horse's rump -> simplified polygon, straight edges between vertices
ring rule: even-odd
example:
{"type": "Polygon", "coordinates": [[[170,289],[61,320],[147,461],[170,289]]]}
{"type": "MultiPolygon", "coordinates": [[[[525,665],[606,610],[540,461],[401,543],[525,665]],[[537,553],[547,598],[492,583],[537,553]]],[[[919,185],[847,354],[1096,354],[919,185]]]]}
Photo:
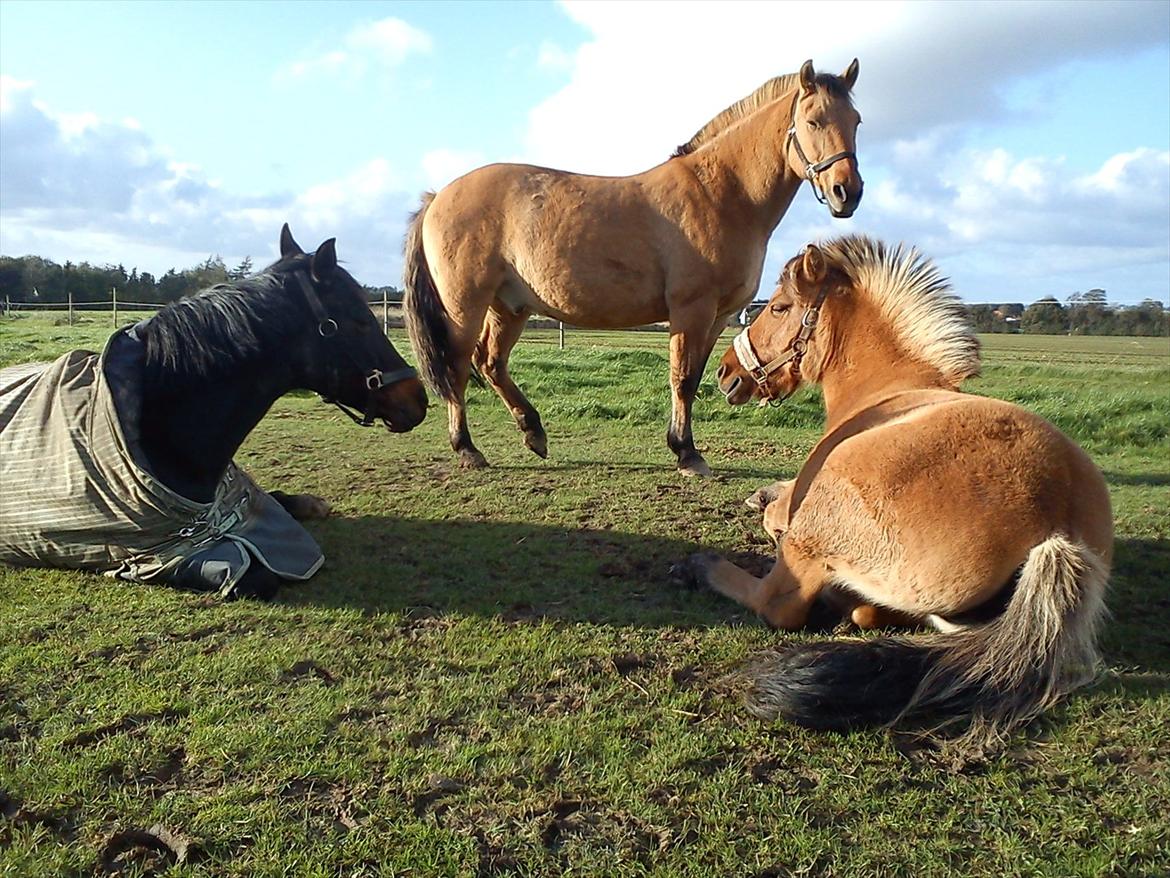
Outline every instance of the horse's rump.
{"type": "Polygon", "coordinates": [[[282,578],[303,580],[315,573],[325,559],[312,537],[235,465],[228,468],[211,503],[196,503],[173,491],[148,472],[138,438],[142,345],[124,330],[113,334],[102,355],[76,350],[51,363],[0,371],[0,483],[0,561],[23,566],[49,566],[88,570],[124,579],[167,582],[231,593],[254,557],[282,578]]]}

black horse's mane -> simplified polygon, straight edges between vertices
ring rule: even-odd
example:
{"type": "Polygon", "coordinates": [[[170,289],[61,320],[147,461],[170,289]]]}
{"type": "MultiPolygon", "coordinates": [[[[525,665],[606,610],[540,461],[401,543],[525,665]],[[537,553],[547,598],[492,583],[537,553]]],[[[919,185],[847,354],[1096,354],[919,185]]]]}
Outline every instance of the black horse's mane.
{"type": "Polygon", "coordinates": [[[277,341],[301,330],[310,318],[307,308],[302,306],[299,291],[285,290],[285,284],[297,268],[307,269],[308,257],[298,256],[282,260],[260,273],[231,283],[217,284],[169,304],[154,315],[138,333],[144,344],[144,378],[147,386],[180,386],[224,377],[277,341]]]}

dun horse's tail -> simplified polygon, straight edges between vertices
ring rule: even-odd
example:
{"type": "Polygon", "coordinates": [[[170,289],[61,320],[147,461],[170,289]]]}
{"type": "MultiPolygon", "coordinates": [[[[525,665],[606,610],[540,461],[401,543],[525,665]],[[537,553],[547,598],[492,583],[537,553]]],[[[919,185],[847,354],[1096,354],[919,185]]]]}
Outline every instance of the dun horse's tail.
{"type": "Polygon", "coordinates": [[[1106,563],[1083,545],[1056,534],[1031,550],[1006,608],[998,618],[987,624],[955,633],[911,638],[886,638],[804,644],[765,660],[747,673],[755,686],[749,694],[749,710],[765,718],[780,716],[808,728],[841,730],[867,726],[937,723],[936,728],[965,722],[968,742],[990,742],[1037,716],[1067,693],[1094,679],[1100,663],[1095,645],[1097,627],[1105,611],[1103,598],[1108,576],[1106,563]]]}
{"type": "Polygon", "coordinates": [[[423,250],[422,227],[427,209],[435,197],[435,192],[426,192],[423,196],[421,206],[411,219],[405,242],[404,264],[405,294],[403,302],[406,328],[423,377],[432,389],[445,400],[453,396],[453,367],[451,361],[447,312],[438,294],[423,250]]]}

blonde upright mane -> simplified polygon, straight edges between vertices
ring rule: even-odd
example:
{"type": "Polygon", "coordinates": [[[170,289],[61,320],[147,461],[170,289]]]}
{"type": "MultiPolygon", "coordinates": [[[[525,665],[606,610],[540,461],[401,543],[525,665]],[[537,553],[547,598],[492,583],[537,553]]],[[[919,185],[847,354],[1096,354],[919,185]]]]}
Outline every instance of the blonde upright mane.
{"type": "Polygon", "coordinates": [[[980,372],[980,345],[962,304],[936,266],[916,248],[900,244],[891,247],[862,235],[851,235],[832,240],[820,246],[826,256],[849,276],[857,293],[873,302],[907,352],[938,369],[944,378],[955,385],[980,372]]]}

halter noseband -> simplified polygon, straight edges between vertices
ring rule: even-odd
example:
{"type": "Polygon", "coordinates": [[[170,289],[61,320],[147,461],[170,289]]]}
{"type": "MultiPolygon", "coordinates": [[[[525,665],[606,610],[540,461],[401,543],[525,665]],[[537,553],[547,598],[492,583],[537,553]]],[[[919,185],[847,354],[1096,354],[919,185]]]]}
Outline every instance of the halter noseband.
{"type": "Polygon", "coordinates": [[[853,159],[856,163],[856,153],[852,151],[843,151],[815,163],[809,160],[803,150],[796,134],[796,111],[799,100],[799,95],[794,102],[793,109],[792,123],[787,133],[786,151],[795,146],[796,153],[804,167],[804,176],[809,181],[817,201],[827,206],[827,199],[822,190],[817,184],[816,176],[840,160],[853,159]]]}
{"type": "MultiPolygon", "coordinates": [[[[374,426],[376,420],[373,414],[374,400],[375,394],[382,388],[401,380],[417,376],[416,370],[408,365],[401,368],[385,373],[375,367],[364,373],[367,396],[365,410],[361,415],[335,399],[323,394],[319,394],[323,402],[334,405],[358,425],[364,427],[374,426]]],[[[305,271],[296,271],[294,274],[305,297],[310,309],[318,322],[317,331],[322,338],[327,340],[336,336],[339,328],[337,322],[327,313],[305,271]]],[[[342,346],[341,351],[356,367],[361,368],[347,346],[342,346]]]]}
{"type": "Polygon", "coordinates": [[[828,293],[828,283],[821,287],[812,305],[807,308],[802,316],[800,329],[790,342],[777,357],[762,366],[754,351],[748,334],[750,327],[746,327],[734,338],[732,347],[740,364],[754,379],[764,401],[773,406],[779,406],[798,389],[800,382],[800,366],[819,319],[819,311],[828,293]],[[791,390],[777,398],[768,391],[767,382],[770,376],[789,363],[795,382],[791,390]]]}

